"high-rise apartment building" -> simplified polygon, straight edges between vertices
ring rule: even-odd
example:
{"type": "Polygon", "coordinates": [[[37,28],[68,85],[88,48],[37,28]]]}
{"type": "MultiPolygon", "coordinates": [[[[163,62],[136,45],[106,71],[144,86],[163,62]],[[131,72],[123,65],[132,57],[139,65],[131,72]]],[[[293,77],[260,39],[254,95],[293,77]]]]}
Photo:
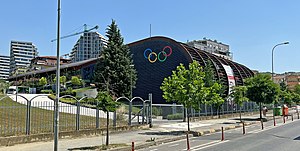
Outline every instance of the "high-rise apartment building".
{"type": "Polygon", "coordinates": [[[100,53],[107,44],[107,40],[102,35],[97,32],[87,32],[82,35],[81,35],[79,39],[74,46],[70,54],[70,59],[71,57],[72,62],[76,62],[86,60],[93,58],[97,58],[98,57],[100,53]]]}
{"type": "Polygon", "coordinates": [[[10,75],[16,75],[24,73],[27,71],[32,59],[36,57],[38,54],[36,46],[31,42],[13,41],[11,41],[10,54],[10,75]]]}
{"type": "Polygon", "coordinates": [[[226,59],[232,60],[232,55],[229,50],[229,45],[221,43],[216,40],[212,40],[204,38],[202,39],[204,40],[194,40],[186,43],[190,46],[201,50],[206,51],[212,54],[222,57],[226,59]]]}
{"type": "Polygon", "coordinates": [[[7,56],[0,55],[0,79],[7,79],[9,77],[10,63],[10,58],[11,57],[7,56]]]}

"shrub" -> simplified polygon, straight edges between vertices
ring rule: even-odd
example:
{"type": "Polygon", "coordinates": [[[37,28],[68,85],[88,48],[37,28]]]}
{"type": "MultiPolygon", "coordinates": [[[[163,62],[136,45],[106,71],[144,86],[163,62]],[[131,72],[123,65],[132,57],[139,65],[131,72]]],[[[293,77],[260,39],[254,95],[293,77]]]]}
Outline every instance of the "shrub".
{"type": "Polygon", "coordinates": [[[53,92],[52,90],[41,90],[41,93],[50,94],[54,93],[53,92]]]}
{"type": "Polygon", "coordinates": [[[183,119],[183,114],[182,113],[178,113],[176,114],[172,114],[167,116],[167,119],[170,120],[174,120],[183,119]]]}
{"type": "Polygon", "coordinates": [[[60,96],[69,95],[76,97],[76,92],[72,90],[74,89],[71,88],[69,88],[65,91],[60,92],[60,96]]]}
{"type": "Polygon", "coordinates": [[[153,107],[152,110],[152,114],[156,116],[161,116],[162,114],[162,108],[158,107],[153,107]]]}

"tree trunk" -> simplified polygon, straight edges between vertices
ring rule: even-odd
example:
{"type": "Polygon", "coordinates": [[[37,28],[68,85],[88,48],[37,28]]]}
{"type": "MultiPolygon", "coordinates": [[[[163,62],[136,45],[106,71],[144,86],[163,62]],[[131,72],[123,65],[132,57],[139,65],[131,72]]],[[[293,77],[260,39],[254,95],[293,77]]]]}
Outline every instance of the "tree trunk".
{"type": "Polygon", "coordinates": [[[183,109],[183,122],[186,122],[187,114],[186,113],[187,111],[185,110],[187,110],[185,106],[183,109]]]}
{"type": "Polygon", "coordinates": [[[259,106],[260,114],[260,119],[262,119],[262,113],[261,102],[259,102],[259,106]]]}
{"type": "Polygon", "coordinates": [[[240,108],[240,122],[242,122],[241,113],[241,105],[240,108]]]}
{"type": "Polygon", "coordinates": [[[107,111],[107,119],[106,130],[107,128],[106,134],[107,132],[106,137],[106,146],[110,145],[109,144],[109,111],[107,111]]]}
{"type": "Polygon", "coordinates": [[[190,116],[189,109],[187,109],[187,115],[188,129],[188,134],[190,131],[190,116]]]}

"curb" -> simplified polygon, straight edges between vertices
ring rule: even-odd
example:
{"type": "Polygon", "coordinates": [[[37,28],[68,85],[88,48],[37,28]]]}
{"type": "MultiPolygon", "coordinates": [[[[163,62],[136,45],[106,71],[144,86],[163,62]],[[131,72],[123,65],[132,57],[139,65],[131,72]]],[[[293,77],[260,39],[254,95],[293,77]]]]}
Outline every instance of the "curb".
{"type": "MultiPolygon", "coordinates": [[[[179,140],[186,139],[186,136],[184,135],[182,136],[181,136],[170,138],[161,139],[156,141],[143,143],[139,144],[136,144],[135,147],[136,150],[146,148],[152,146],[158,145],[175,141],[179,140]]],[[[202,136],[207,134],[211,134],[216,132],[220,132],[221,130],[221,128],[215,128],[217,129],[212,129],[201,131],[191,131],[189,135],[189,137],[197,137],[202,136]]],[[[109,150],[111,151],[131,151],[131,146],[125,146],[127,147],[115,148],[109,150]]],[[[242,124],[238,124],[240,125],[236,125],[224,127],[224,130],[228,130],[242,127],[242,124]]],[[[260,122],[252,122],[248,123],[245,123],[245,127],[246,126],[259,123],[260,122]]]]}
{"type": "MultiPolygon", "coordinates": [[[[138,144],[136,144],[134,149],[136,150],[146,148],[152,146],[158,145],[171,142],[184,139],[187,137],[184,135],[176,137],[174,137],[170,138],[162,139],[155,141],[149,142],[138,144]]],[[[127,147],[115,148],[108,150],[110,151],[130,151],[132,150],[131,146],[125,146],[127,147]]],[[[193,135],[188,135],[191,136],[193,135]]]]}

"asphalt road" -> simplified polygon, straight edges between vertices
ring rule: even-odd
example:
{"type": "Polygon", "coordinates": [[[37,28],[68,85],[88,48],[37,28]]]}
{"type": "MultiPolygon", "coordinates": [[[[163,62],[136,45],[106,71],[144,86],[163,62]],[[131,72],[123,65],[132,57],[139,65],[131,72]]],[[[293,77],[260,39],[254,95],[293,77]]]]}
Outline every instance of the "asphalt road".
{"type": "MultiPolygon", "coordinates": [[[[190,150],[193,151],[300,151],[300,120],[296,119],[292,122],[290,117],[285,124],[281,123],[284,121],[281,119],[277,119],[277,124],[274,128],[273,121],[264,122],[264,130],[262,130],[260,124],[251,125],[246,127],[246,133],[244,136],[242,133],[242,128],[224,131],[225,136],[225,140],[221,142],[221,132],[203,136],[190,138],[190,150]]],[[[186,140],[179,140],[179,141],[162,144],[157,146],[153,146],[140,151],[183,151],[187,150],[187,145],[186,140]]]]}

